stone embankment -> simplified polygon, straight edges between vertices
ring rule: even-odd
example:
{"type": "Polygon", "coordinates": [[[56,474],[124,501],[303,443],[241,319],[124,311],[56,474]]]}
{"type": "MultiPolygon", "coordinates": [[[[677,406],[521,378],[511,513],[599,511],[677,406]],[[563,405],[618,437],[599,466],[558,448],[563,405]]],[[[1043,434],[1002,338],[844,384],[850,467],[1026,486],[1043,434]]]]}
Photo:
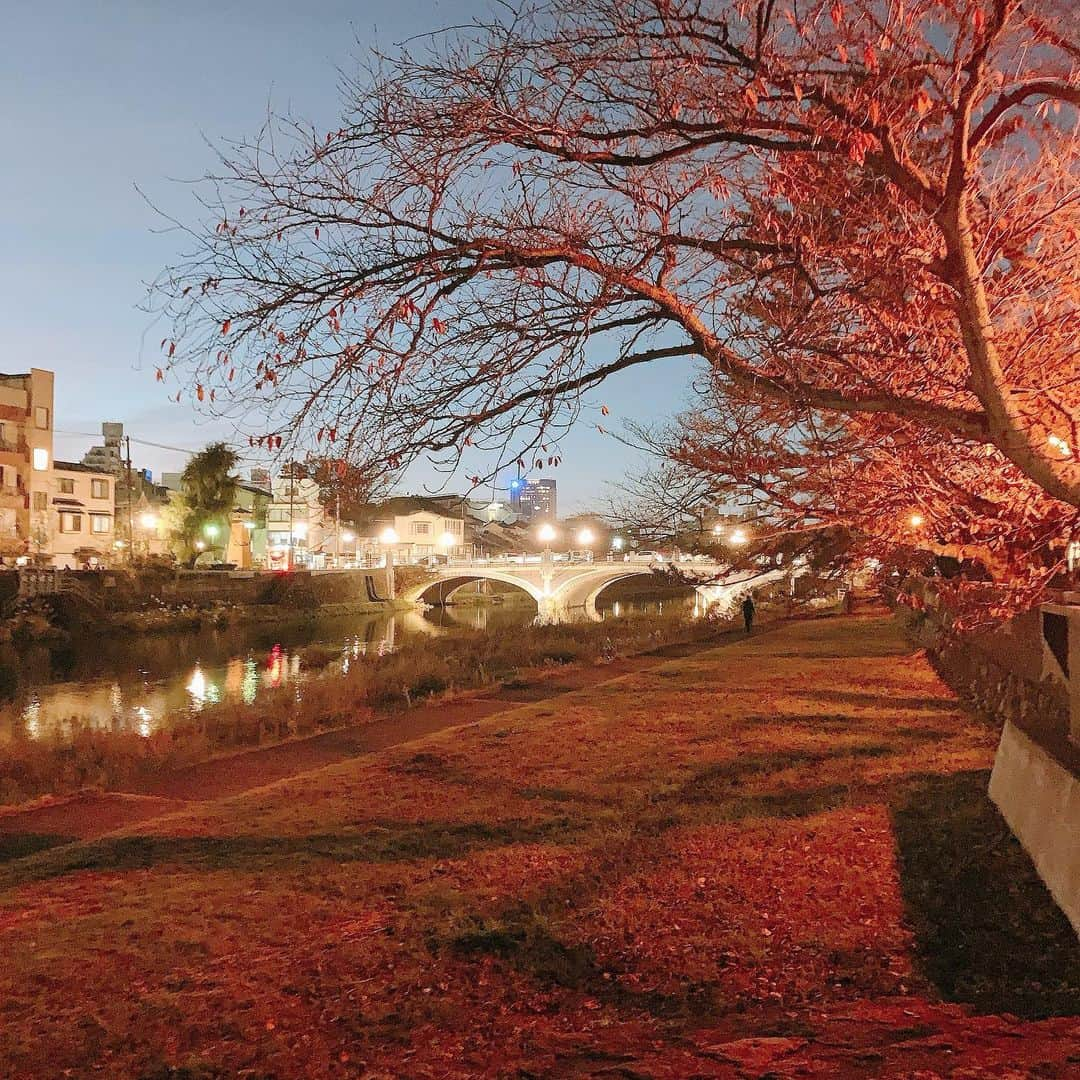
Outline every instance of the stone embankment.
{"type": "Polygon", "coordinates": [[[49,618],[40,627],[45,635],[51,622],[76,632],[88,626],[140,633],[159,631],[190,630],[209,625],[294,621],[298,618],[381,612],[404,606],[394,600],[396,590],[386,567],[347,571],[273,573],[249,571],[168,571],[152,570],[48,573],[0,572],[0,609],[12,613],[7,621],[16,634],[32,630],[36,622],[27,622],[25,611],[28,604],[49,618]]]}

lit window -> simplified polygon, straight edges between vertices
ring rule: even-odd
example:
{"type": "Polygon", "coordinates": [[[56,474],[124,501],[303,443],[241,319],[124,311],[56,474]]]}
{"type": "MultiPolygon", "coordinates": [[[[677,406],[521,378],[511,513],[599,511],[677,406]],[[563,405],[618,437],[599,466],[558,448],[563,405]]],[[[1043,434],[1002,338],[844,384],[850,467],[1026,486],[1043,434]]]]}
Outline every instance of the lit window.
{"type": "Polygon", "coordinates": [[[91,494],[94,499],[107,499],[109,496],[109,488],[107,480],[97,479],[91,480],[91,494]]]}
{"type": "Polygon", "coordinates": [[[38,447],[33,449],[33,469],[36,471],[47,471],[49,467],[49,454],[47,448],[38,447]]]}
{"type": "Polygon", "coordinates": [[[110,515],[100,514],[90,514],[91,532],[99,534],[103,533],[107,533],[111,531],[111,519],[110,515]]]}
{"type": "Polygon", "coordinates": [[[60,533],[78,533],[82,532],[82,517],[80,513],[65,512],[59,514],[60,533]]]}

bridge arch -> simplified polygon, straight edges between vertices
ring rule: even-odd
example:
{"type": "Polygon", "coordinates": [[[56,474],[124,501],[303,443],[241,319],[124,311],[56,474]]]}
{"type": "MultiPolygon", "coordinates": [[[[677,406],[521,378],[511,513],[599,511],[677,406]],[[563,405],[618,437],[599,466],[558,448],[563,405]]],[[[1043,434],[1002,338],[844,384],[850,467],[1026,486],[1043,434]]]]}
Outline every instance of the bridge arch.
{"type": "Polygon", "coordinates": [[[636,577],[653,577],[652,566],[627,564],[616,569],[610,564],[600,564],[595,570],[582,573],[561,583],[554,591],[551,599],[557,606],[567,608],[583,608],[590,619],[598,619],[599,615],[596,608],[596,601],[603,590],[617,582],[636,577]]]}
{"type": "Polygon", "coordinates": [[[402,593],[401,599],[419,602],[434,603],[444,602],[455,592],[468,584],[483,580],[494,580],[511,586],[524,592],[540,606],[545,599],[542,589],[525,577],[492,569],[484,568],[473,571],[462,570],[459,574],[438,577],[415,585],[402,593]]]}

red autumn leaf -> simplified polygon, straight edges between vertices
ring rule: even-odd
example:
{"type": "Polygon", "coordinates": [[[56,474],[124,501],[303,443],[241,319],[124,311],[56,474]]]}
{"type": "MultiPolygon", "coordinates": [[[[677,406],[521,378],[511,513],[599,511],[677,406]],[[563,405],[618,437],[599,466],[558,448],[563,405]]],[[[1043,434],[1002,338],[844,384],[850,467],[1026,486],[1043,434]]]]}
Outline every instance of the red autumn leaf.
{"type": "Polygon", "coordinates": [[[231,326],[231,319],[225,319],[222,323],[221,327],[221,331],[222,335],[226,335],[229,333],[231,326]]]}

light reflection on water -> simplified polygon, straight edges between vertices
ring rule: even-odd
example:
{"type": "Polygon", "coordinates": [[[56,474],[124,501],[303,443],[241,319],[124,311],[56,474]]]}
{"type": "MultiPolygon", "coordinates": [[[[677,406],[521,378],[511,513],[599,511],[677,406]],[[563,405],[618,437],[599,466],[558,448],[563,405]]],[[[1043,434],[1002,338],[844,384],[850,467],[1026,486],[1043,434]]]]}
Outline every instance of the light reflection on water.
{"type": "MultiPolygon", "coordinates": [[[[535,610],[525,606],[471,605],[450,608],[328,620],[291,628],[256,627],[82,642],[57,655],[42,647],[18,653],[0,653],[0,666],[7,664],[14,673],[14,693],[0,707],[0,741],[11,738],[71,737],[82,729],[137,733],[144,738],[220,703],[254,704],[269,692],[285,687],[293,688],[299,701],[305,680],[312,677],[301,658],[304,648],[312,644],[338,653],[326,674],[345,673],[369,657],[385,655],[407,640],[422,636],[437,638],[462,629],[489,629],[526,624],[537,618],[535,610]]],[[[632,611],[660,611],[664,603],[620,600],[599,608],[601,617],[626,615],[632,611]]]]}

